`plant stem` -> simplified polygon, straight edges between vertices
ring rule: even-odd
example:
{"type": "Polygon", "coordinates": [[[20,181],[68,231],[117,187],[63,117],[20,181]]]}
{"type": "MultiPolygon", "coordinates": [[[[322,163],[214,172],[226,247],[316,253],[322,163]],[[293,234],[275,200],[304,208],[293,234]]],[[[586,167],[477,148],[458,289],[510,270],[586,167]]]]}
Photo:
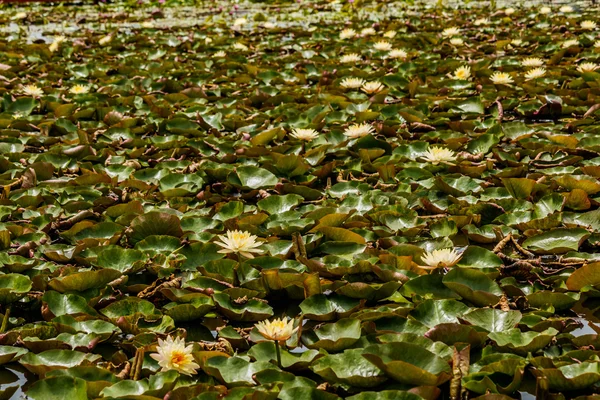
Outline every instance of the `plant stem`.
{"type": "Polygon", "coordinates": [[[10,315],[10,307],[7,307],[3,318],[2,323],[0,326],[0,334],[5,332],[8,322],[10,315]]]}
{"type": "Polygon", "coordinates": [[[281,362],[281,358],[280,347],[279,343],[276,339],[275,342],[276,353],[277,361],[277,366],[280,368],[282,368],[281,362]]]}

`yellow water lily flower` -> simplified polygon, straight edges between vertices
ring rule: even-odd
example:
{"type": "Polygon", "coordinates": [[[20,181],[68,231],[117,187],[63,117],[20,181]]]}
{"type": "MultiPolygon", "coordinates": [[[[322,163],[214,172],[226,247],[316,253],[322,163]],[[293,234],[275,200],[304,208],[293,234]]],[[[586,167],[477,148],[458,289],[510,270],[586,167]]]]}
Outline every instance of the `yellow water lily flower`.
{"type": "Polygon", "coordinates": [[[542,14],[547,14],[551,13],[552,9],[550,7],[544,6],[540,8],[539,13],[542,14]]]}
{"type": "Polygon", "coordinates": [[[49,45],[49,51],[53,52],[57,51],[61,43],[66,40],[66,37],[61,35],[55,37],[54,38],[53,42],[49,45]]]}
{"type": "Polygon", "coordinates": [[[42,89],[35,85],[24,85],[22,89],[22,93],[29,96],[38,97],[42,96],[44,93],[42,89]]]}
{"type": "Polygon", "coordinates": [[[21,12],[17,13],[10,19],[14,20],[18,20],[27,18],[27,13],[25,12],[21,12]]]}
{"type": "Polygon", "coordinates": [[[521,65],[525,67],[539,67],[544,65],[544,61],[540,58],[534,57],[528,57],[530,58],[526,58],[521,61],[521,65]]]}
{"type": "Polygon", "coordinates": [[[470,66],[461,66],[456,69],[452,75],[453,80],[454,79],[461,80],[468,80],[471,76],[471,70],[470,66]]]}
{"type": "Polygon", "coordinates": [[[154,26],[154,22],[152,21],[144,21],[141,25],[142,28],[153,28],[154,26]]]}
{"type": "Polygon", "coordinates": [[[317,137],[319,136],[319,134],[316,130],[312,129],[297,129],[295,127],[289,135],[293,137],[300,140],[311,141],[317,137]]]}
{"type": "Polygon", "coordinates": [[[430,147],[422,158],[426,161],[434,165],[438,165],[439,163],[443,163],[447,164],[452,162],[456,160],[456,154],[451,150],[446,148],[438,147],[430,147]]]}
{"type": "Polygon", "coordinates": [[[560,7],[559,11],[563,13],[570,13],[574,11],[573,7],[568,5],[563,5],[565,6],[560,7]]]}
{"type": "Polygon", "coordinates": [[[373,46],[374,49],[380,51],[388,51],[392,49],[392,44],[386,41],[377,41],[373,46]]]}
{"type": "Polygon", "coordinates": [[[376,34],[375,28],[369,27],[361,30],[361,35],[366,36],[368,36],[376,34]]]}
{"type": "Polygon", "coordinates": [[[278,26],[274,23],[268,21],[263,24],[263,26],[264,28],[269,29],[273,29],[277,27],[278,26]]]}
{"type": "Polygon", "coordinates": [[[354,63],[359,62],[362,60],[360,56],[359,55],[355,53],[351,53],[351,54],[344,55],[340,58],[340,62],[345,63],[354,63]]]}
{"type": "Polygon", "coordinates": [[[589,30],[593,30],[596,29],[597,25],[596,22],[589,20],[585,20],[580,23],[580,27],[583,29],[589,30]]]}
{"type": "Polygon", "coordinates": [[[113,36],[109,34],[100,39],[98,43],[102,46],[106,45],[112,41],[113,37],[113,36]]]}
{"type": "Polygon", "coordinates": [[[89,92],[89,87],[84,85],[79,84],[75,84],[70,90],[70,93],[75,94],[84,94],[89,92]]]}
{"type": "Polygon", "coordinates": [[[354,124],[350,126],[343,132],[346,137],[353,138],[359,138],[367,135],[374,132],[374,128],[370,124],[366,123],[359,124],[354,124]]]}
{"type": "Polygon", "coordinates": [[[599,68],[599,65],[592,62],[585,62],[578,65],[577,70],[578,71],[582,73],[587,72],[592,72],[599,68]]]}
{"type": "Polygon", "coordinates": [[[340,39],[347,39],[355,37],[357,34],[357,33],[354,29],[348,28],[344,29],[343,29],[340,34],[340,39]]]}
{"type": "Polygon", "coordinates": [[[242,17],[243,18],[238,18],[234,20],[233,25],[235,27],[240,27],[247,24],[247,19],[242,17]]]}
{"type": "Polygon", "coordinates": [[[378,92],[384,89],[384,85],[379,82],[375,81],[373,82],[368,82],[363,84],[361,88],[362,91],[368,94],[373,94],[378,92]]]}
{"type": "Polygon", "coordinates": [[[494,72],[490,77],[490,80],[495,84],[508,84],[513,83],[513,79],[509,74],[505,72],[501,72],[497,71],[498,72],[494,72]]]}
{"type": "Polygon", "coordinates": [[[250,49],[247,46],[242,43],[238,42],[237,42],[233,44],[233,48],[240,51],[247,51],[250,49]]]}
{"type": "Polygon", "coordinates": [[[212,55],[212,57],[217,58],[222,58],[227,56],[226,52],[222,50],[220,50],[212,55]]]}
{"type": "Polygon", "coordinates": [[[530,80],[539,78],[545,75],[547,69],[540,67],[529,70],[525,74],[525,76],[526,80],[530,80]]]}
{"type": "Polygon", "coordinates": [[[458,46],[463,45],[464,42],[463,39],[459,38],[453,38],[449,40],[452,45],[458,46]]]}
{"type": "Polygon", "coordinates": [[[452,267],[458,263],[462,257],[455,249],[451,248],[447,248],[443,249],[435,250],[426,252],[421,258],[425,264],[424,266],[420,266],[421,268],[431,270],[439,268],[448,268],[452,267]]]}
{"type": "Polygon", "coordinates": [[[365,82],[365,80],[361,78],[354,78],[351,77],[343,79],[340,83],[340,86],[347,89],[354,89],[362,87],[365,82]]]}
{"type": "Polygon", "coordinates": [[[577,46],[579,45],[579,41],[576,39],[571,39],[562,43],[562,48],[568,48],[573,46],[577,46]]]}
{"type": "Polygon", "coordinates": [[[389,57],[392,58],[405,58],[408,56],[407,52],[401,49],[392,49],[388,54],[389,57]]]}
{"type": "Polygon", "coordinates": [[[515,46],[519,46],[523,44],[523,41],[520,39],[513,39],[511,42],[511,44],[515,46]]]}
{"type": "Polygon", "coordinates": [[[228,230],[225,235],[219,235],[218,238],[221,242],[215,240],[215,243],[223,248],[217,252],[227,254],[232,253],[239,254],[250,259],[255,257],[252,253],[261,253],[264,251],[260,249],[261,243],[257,241],[257,236],[253,235],[246,231],[232,230],[228,230]]]}
{"type": "Polygon", "coordinates": [[[514,13],[515,11],[515,9],[511,7],[512,8],[506,8],[504,11],[505,15],[510,15],[514,13]]]}
{"type": "Polygon", "coordinates": [[[596,47],[596,48],[600,47],[600,40],[596,40],[594,43],[594,47],[596,47]]]}
{"type": "Polygon", "coordinates": [[[441,36],[448,37],[455,36],[460,34],[460,29],[457,27],[451,27],[443,30],[441,34],[443,35],[441,36]]]}
{"type": "Polygon", "coordinates": [[[190,376],[197,373],[195,371],[201,367],[194,361],[192,353],[193,349],[192,345],[185,346],[185,342],[183,338],[178,338],[174,339],[169,335],[165,341],[158,339],[157,353],[150,354],[150,357],[157,361],[162,371],[175,370],[183,374],[190,376]]]}
{"type": "Polygon", "coordinates": [[[287,320],[283,318],[276,318],[271,321],[261,321],[255,324],[258,331],[265,339],[275,341],[279,343],[284,342],[290,338],[299,328],[294,328],[294,319],[287,320]]]}
{"type": "Polygon", "coordinates": [[[479,18],[474,21],[474,25],[476,26],[487,25],[491,22],[490,21],[488,18],[479,18]]]}
{"type": "Polygon", "coordinates": [[[396,31],[388,31],[386,32],[385,32],[383,36],[387,38],[391,38],[390,39],[395,37],[397,33],[396,31]]]}

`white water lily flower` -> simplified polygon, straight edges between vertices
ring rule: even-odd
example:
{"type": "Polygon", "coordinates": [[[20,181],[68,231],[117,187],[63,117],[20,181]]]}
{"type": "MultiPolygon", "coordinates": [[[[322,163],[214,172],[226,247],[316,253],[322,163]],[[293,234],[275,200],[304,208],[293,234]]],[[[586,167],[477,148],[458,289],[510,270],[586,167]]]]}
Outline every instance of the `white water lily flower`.
{"type": "Polygon", "coordinates": [[[377,41],[373,46],[374,49],[380,51],[388,51],[392,49],[392,44],[386,41],[377,41]]]}
{"type": "Polygon", "coordinates": [[[233,44],[233,48],[237,50],[244,51],[248,51],[249,48],[245,45],[243,43],[237,42],[233,44]]]}
{"type": "Polygon", "coordinates": [[[362,60],[360,56],[359,55],[355,53],[351,53],[351,54],[344,55],[340,58],[340,62],[345,63],[352,63],[359,62],[362,60]]]}
{"type": "Polygon", "coordinates": [[[448,268],[452,267],[458,263],[462,257],[455,249],[451,248],[446,248],[444,249],[434,250],[430,252],[426,252],[421,258],[426,265],[424,266],[420,266],[421,268],[433,270],[439,268],[448,268]]]}
{"type": "Polygon", "coordinates": [[[372,35],[376,34],[375,28],[369,27],[361,30],[361,35],[366,36],[372,35]]]}
{"type": "Polygon", "coordinates": [[[369,124],[365,123],[359,124],[354,124],[350,126],[343,132],[346,137],[353,138],[359,138],[367,135],[374,132],[374,128],[369,124]]]}
{"type": "Polygon", "coordinates": [[[573,46],[577,46],[579,45],[579,41],[576,39],[571,39],[562,43],[562,48],[568,48],[573,46]]]}
{"type": "Polygon", "coordinates": [[[225,235],[219,235],[218,238],[222,242],[217,241],[214,243],[224,248],[217,252],[227,254],[232,253],[239,254],[250,259],[255,257],[252,253],[261,253],[264,251],[258,248],[262,244],[256,241],[257,236],[253,235],[246,231],[232,230],[228,230],[225,235]]]}
{"type": "Polygon", "coordinates": [[[388,54],[389,57],[392,58],[405,58],[408,56],[407,52],[401,49],[392,49],[388,54]]]}
{"type": "Polygon", "coordinates": [[[596,70],[596,69],[600,67],[596,64],[592,62],[585,62],[578,65],[577,70],[578,71],[582,73],[587,72],[591,72],[596,70]]]}
{"type": "Polygon", "coordinates": [[[373,82],[368,82],[363,84],[361,88],[362,91],[368,94],[373,94],[378,92],[384,89],[384,85],[379,82],[375,81],[373,82]]]}
{"type": "Polygon", "coordinates": [[[440,163],[450,163],[456,160],[456,154],[451,150],[446,148],[438,147],[430,147],[422,158],[426,161],[434,165],[438,165],[440,163]]]}
{"type": "Polygon", "coordinates": [[[70,93],[75,94],[84,94],[89,92],[89,87],[84,85],[78,84],[76,85],[75,85],[70,89],[70,93]]]}
{"type": "Polygon", "coordinates": [[[270,321],[261,321],[255,324],[258,331],[265,339],[279,342],[283,342],[289,339],[299,328],[294,328],[294,319],[287,320],[283,318],[279,319],[277,318],[270,321]]]}
{"type": "Polygon", "coordinates": [[[141,25],[142,28],[152,28],[154,27],[154,23],[151,21],[144,21],[141,25]]]}
{"type": "Polygon", "coordinates": [[[111,42],[113,38],[113,36],[109,34],[101,38],[98,43],[100,44],[98,45],[104,46],[111,42]]]}
{"type": "Polygon", "coordinates": [[[357,34],[357,33],[354,29],[348,28],[344,29],[343,29],[340,34],[340,39],[347,39],[355,37],[357,34]]]}
{"type": "Polygon", "coordinates": [[[460,29],[457,27],[451,27],[443,30],[441,34],[443,35],[441,36],[448,37],[455,36],[459,34],[460,34],[460,29]]]}
{"type": "Polygon", "coordinates": [[[185,342],[183,338],[176,338],[175,340],[169,335],[165,341],[158,339],[157,353],[150,354],[150,357],[157,361],[162,371],[175,370],[183,374],[190,376],[197,373],[195,371],[201,367],[194,362],[192,345],[185,346],[185,342]]]}
{"type": "Polygon", "coordinates": [[[61,35],[60,36],[56,36],[53,41],[49,46],[49,50],[52,52],[53,52],[57,51],[61,43],[66,40],[66,37],[61,35]]]}
{"type": "Polygon", "coordinates": [[[35,85],[27,85],[23,86],[22,91],[23,94],[35,97],[39,97],[43,95],[44,93],[42,89],[35,85]]]}
{"type": "Polygon", "coordinates": [[[452,75],[451,75],[453,79],[462,80],[468,80],[471,76],[471,68],[468,66],[461,66],[456,69],[452,75]]]}
{"type": "Polygon", "coordinates": [[[217,58],[222,58],[227,56],[226,52],[222,50],[220,50],[212,55],[212,57],[217,58]]]}
{"type": "Polygon", "coordinates": [[[594,47],[596,47],[596,48],[600,47],[600,40],[596,40],[594,43],[594,47]]]}
{"type": "Polygon", "coordinates": [[[597,25],[596,22],[589,20],[585,20],[580,23],[580,27],[583,29],[589,30],[593,30],[596,29],[597,25]]]}
{"type": "Polygon", "coordinates": [[[563,13],[569,13],[574,11],[573,7],[568,5],[567,5],[560,7],[559,11],[563,13]]]}
{"type": "Polygon", "coordinates": [[[453,38],[449,40],[452,45],[458,46],[462,45],[464,43],[463,39],[459,38],[453,38]]]}
{"type": "Polygon", "coordinates": [[[513,79],[509,74],[505,72],[501,72],[497,71],[490,76],[490,80],[495,84],[508,84],[513,83],[513,79]]]}
{"type": "Polygon", "coordinates": [[[544,6],[542,7],[541,7],[539,11],[541,15],[542,14],[548,14],[552,12],[550,11],[552,11],[550,7],[544,6]]]}
{"type": "Polygon", "coordinates": [[[240,27],[247,24],[247,19],[242,17],[243,18],[238,18],[234,20],[233,25],[235,27],[240,27]]]}
{"type": "Polygon", "coordinates": [[[526,81],[527,80],[529,80],[539,78],[545,75],[547,69],[540,67],[529,70],[525,74],[526,81]]]}
{"type": "Polygon", "coordinates": [[[362,87],[365,82],[365,80],[361,78],[346,78],[341,81],[340,86],[347,89],[354,89],[362,87]]]}
{"type": "Polygon", "coordinates": [[[269,29],[273,29],[278,26],[274,23],[268,21],[263,24],[263,26],[264,28],[269,29]]]}
{"type": "Polygon", "coordinates": [[[316,130],[312,129],[297,129],[295,127],[289,135],[293,137],[300,140],[311,141],[317,137],[319,136],[319,134],[316,130]]]}
{"type": "Polygon", "coordinates": [[[486,18],[479,18],[474,21],[474,25],[478,26],[482,25],[486,25],[490,23],[490,20],[486,18]]]}
{"type": "Polygon", "coordinates": [[[534,57],[530,57],[522,60],[521,65],[525,67],[540,67],[544,65],[544,61],[540,58],[534,57]]]}
{"type": "Polygon", "coordinates": [[[388,31],[386,32],[385,32],[383,36],[387,38],[391,38],[390,39],[395,37],[397,33],[396,31],[388,31]]]}
{"type": "Polygon", "coordinates": [[[523,44],[523,41],[520,39],[513,39],[511,42],[511,44],[515,46],[519,46],[523,44]]]}
{"type": "Polygon", "coordinates": [[[515,11],[515,9],[511,7],[512,8],[506,8],[504,11],[505,15],[510,15],[514,13],[515,11]]]}
{"type": "Polygon", "coordinates": [[[27,18],[27,13],[25,12],[18,12],[20,13],[16,13],[12,18],[14,20],[18,20],[27,18]]]}

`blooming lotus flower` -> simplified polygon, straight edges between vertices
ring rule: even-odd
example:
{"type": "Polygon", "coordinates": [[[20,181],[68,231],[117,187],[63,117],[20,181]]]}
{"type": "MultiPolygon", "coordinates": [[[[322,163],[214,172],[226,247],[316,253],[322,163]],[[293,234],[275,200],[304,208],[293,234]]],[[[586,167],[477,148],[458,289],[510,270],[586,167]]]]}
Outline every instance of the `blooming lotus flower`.
{"type": "Polygon", "coordinates": [[[542,59],[535,57],[529,57],[531,58],[526,58],[522,60],[521,65],[525,67],[539,67],[544,65],[544,61],[542,59]]]}
{"type": "Polygon", "coordinates": [[[299,328],[294,328],[294,319],[287,320],[283,318],[279,319],[276,318],[271,321],[261,321],[254,325],[258,331],[265,339],[275,341],[280,343],[284,342],[290,338],[299,328]]]}
{"type": "Polygon", "coordinates": [[[450,163],[456,160],[456,156],[452,150],[444,148],[438,147],[430,147],[422,158],[426,161],[434,165],[438,165],[440,163],[446,163],[444,164],[450,163]]]}
{"type": "Polygon", "coordinates": [[[453,79],[462,80],[467,80],[470,78],[471,74],[471,68],[468,66],[462,66],[457,68],[454,72],[452,76],[453,79]]]}
{"type": "Polygon", "coordinates": [[[463,39],[459,38],[453,38],[449,40],[452,45],[458,46],[462,45],[464,43],[463,39]]]}
{"type": "Polygon", "coordinates": [[[596,22],[589,20],[585,20],[580,23],[580,27],[583,29],[589,30],[593,30],[596,29],[597,25],[596,22]]]}
{"type": "Polygon", "coordinates": [[[361,35],[366,36],[372,35],[376,34],[376,32],[374,28],[368,27],[370,28],[365,28],[361,30],[361,35]]]}
{"type": "Polygon", "coordinates": [[[226,52],[222,50],[220,50],[212,55],[212,57],[217,58],[222,58],[227,56],[226,52]]]}
{"type": "Polygon", "coordinates": [[[458,253],[455,249],[451,248],[444,249],[434,250],[430,252],[426,252],[421,258],[426,265],[424,266],[419,266],[422,268],[431,270],[439,268],[448,268],[452,267],[458,263],[461,259],[462,255],[458,253]]]}
{"type": "Polygon", "coordinates": [[[357,54],[356,53],[352,53],[343,56],[340,58],[340,62],[345,63],[354,63],[362,61],[361,57],[357,54]]]}
{"type": "Polygon", "coordinates": [[[311,141],[317,137],[319,136],[319,134],[316,130],[312,129],[293,129],[292,133],[290,133],[290,136],[300,140],[311,141]]]}
{"type": "Polygon", "coordinates": [[[360,78],[345,78],[345,79],[341,81],[340,86],[347,89],[354,89],[359,88],[365,84],[364,80],[360,78]]]}
{"type": "Polygon", "coordinates": [[[490,23],[490,20],[486,18],[479,18],[481,19],[477,19],[474,21],[474,25],[478,26],[482,25],[486,25],[490,23]]]}
{"type": "Polygon", "coordinates": [[[585,62],[578,65],[577,70],[578,71],[582,73],[587,72],[592,72],[596,70],[596,69],[600,67],[596,64],[592,62],[585,62]]]}
{"type": "Polygon", "coordinates": [[[407,52],[401,49],[392,49],[388,54],[389,57],[392,58],[405,58],[408,56],[407,52]]]}
{"type": "Polygon", "coordinates": [[[176,338],[175,340],[169,335],[165,341],[158,339],[157,353],[150,354],[150,357],[157,361],[162,371],[175,370],[186,375],[191,375],[196,374],[196,370],[200,368],[200,366],[194,362],[194,359],[192,355],[193,347],[192,345],[186,346],[183,338],[176,338]]]}
{"type": "Polygon", "coordinates": [[[78,85],[74,85],[70,90],[70,93],[75,94],[84,94],[89,92],[89,87],[84,85],[76,84],[78,85]]]}
{"type": "Polygon", "coordinates": [[[505,15],[510,15],[514,13],[515,11],[515,9],[511,7],[512,8],[506,8],[504,11],[505,15]]]}
{"type": "Polygon", "coordinates": [[[264,251],[258,248],[261,244],[256,241],[257,236],[253,235],[246,231],[232,230],[234,231],[228,230],[225,235],[219,235],[217,239],[222,241],[220,242],[217,241],[214,243],[224,248],[217,252],[227,254],[232,253],[239,254],[250,259],[255,257],[252,253],[261,253],[264,251]]]}
{"type": "Polygon", "coordinates": [[[541,13],[539,14],[548,14],[552,12],[550,11],[552,11],[550,7],[544,6],[542,7],[541,7],[539,12],[541,13]]]}
{"type": "Polygon", "coordinates": [[[248,51],[249,48],[245,45],[243,43],[237,42],[233,44],[233,48],[240,51],[248,51]]]}
{"type": "Polygon", "coordinates": [[[382,51],[388,51],[392,49],[392,47],[391,43],[384,41],[377,41],[373,46],[375,50],[382,51]]]}
{"type": "Polygon", "coordinates": [[[395,37],[397,33],[396,31],[388,31],[386,32],[385,32],[383,36],[387,38],[391,38],[390,39],[395,37]]]}
{"type": "Polygon", "coordinates": [[[29,96],[38,97],[42,96],[44,93],[42,89],[35,85],[24,85],[22,89],[22,93],[29,96]]]}
{"type": "Polygon", "coordinates": [[[559,11],[563,13],[570,13],[574,11],[573,7],[568,5],[567,5],[560,7],[559,11]]]}
{"type": "Polygon", "coordinates": [[[541,77],[545,75],[547,69],[540,67],[529,70],[529,71],[526,72],[525,76],[526,80],[536,79],[541,77]]]}
{"type": "Polygon", "coordinates": [[[359,138],[365,136],[374,132],[374,128],[369,124],[365,123],[359,124],[354,124],[350,126],[343,132],[347,137],[352,138],[359,138]]]}
{"type": "Polygon", "coordinates": [[[517,46],[518,46],[522,45],[523,41],[520,39],[513,39],[511,42],[512,45],[517,46]]]}
{"type": "Polygon", "coordinates": [[[568,48],[573,46],[577,46],[579,45],[579,41],[576,39],[571,39],[562,43],[562,48],[568,48]]]}
{"type": "Polygon", "coordinates": [[[361,88],[362,91],[368,94],[372,94],[376,93],[380,91],[384,88],[384,85],[379,82],[375,81],[373,82],[368,82],[363,84],[361,88]]]}
{"type": "Polygon", "coordinates": [[[341,39],[347,39],[355,37],[357,34],[357,33],[354,29],[348,28],[341,31],[340,36],[341,39]]]}
{"type": "Polygon", "coordinates": [[[497,71],[490,76],[490,80],[495,84],[508,84],[513,83],[513,78],[507,73],[503,72],[499,72],[497,71]]]}
{"type": "Polygon", "coordinates": [[[460,34],[460,29],[456,27],[451,27],[443,30],[441,34],[443,35],[441,36],[448,37],[455,36],[459,34],[460,34]]]}

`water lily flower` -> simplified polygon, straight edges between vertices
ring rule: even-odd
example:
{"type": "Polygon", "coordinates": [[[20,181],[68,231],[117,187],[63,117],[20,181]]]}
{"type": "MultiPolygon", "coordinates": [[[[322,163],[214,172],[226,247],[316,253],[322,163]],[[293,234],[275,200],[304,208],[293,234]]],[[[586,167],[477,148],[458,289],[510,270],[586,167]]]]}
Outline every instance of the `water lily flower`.
{"type": "Polygon", "coordinates": [[[365,136],[374,132],[374,128],[370,124],[366,123],[359,124],[354,124],[350,126],[343,132],[346,137],[353,138],[359,138],[365,136]]]}
{"type": "Polygon", "coordinates": [[[446,248],[444,249],[434,250],[430,252],[426,252],[421,258],[426,265],[424,266],[419,266],[422,268],[431,270],[439,268],[448,268],[452,267],[458,263],[462,257],[455,249],[451,248],[446,248]]]}
{"type": "Polygon", "coordinates": [[[562,48],[568,48],[573,46],[577,46],[579,45],[579,41],[576,39],[571,39],[562,43],[562,48]]]}
{"type": "Polygon", "coordinates": [[[441,36],[448,37],[455,36],[459,34],[460,34],[460,29],[457,27],[451,27],[443,30],[441,34],[443,35],[441,36]]]}
{"type": "Polygon", "coordinates": [[[217,241],[214,243],[224,248],[217,252],[227,254],[232,253],[239,254],[250,259],[255,257],[252,253],[261,253],[264,251],[258,248],[262,244],[257,241],[257,236],[253,235],[246,231],[232,230],[228,230],[225,235],[219,235],[218,238],[222,242],[217,241]]]}
{"type": "Polygon", "coordinates": [[[255,324],[258,331],[265,339],[270,340],[277,342],[284,342],[290,338],[299,328],[294,328],[294,319],[287,320],[283,318],[280,319],[276,318],[271,321],[261,321],[255,324]]]}
{"type": "Polygon", "coordinates": [[[457,68],[454,72],[452,76],[453,79],[462,80],[467,80],[470,78],[471,74],[471,68],[468,66],[462,66],[457,68]]]}
{"type": "Polygon", "coordinates": [[[150,357],[157,361],[162,371],[175,370],[183,374],[190,376],[197,373],[195,371],[201,367],[195,362],[192,354],[193,346],[191,345],[185,346],[185,342],[183,338],[178,338],[174,339],[169,335],[165,341],[158,339],[157,353],[150,354],[150,357]]]}
{"type": "Polygon", "coordinates": [[[75,84],[70,90],[70,93],[75,94],[84,94],[89,92],[89,87],[84,85],[79,84],[75,84]]]}
{"type": "Polygon", "coordinates": [[[225,55],[227,55],[225,51],[221,50],[219,51],[215,53],[214,53],[212,57],[217,58],[222,58],[227,56],[225,55]]]}
{"type": "Polygon", "coordinates": [[[144,21],[141,25],[142,28],[152,28],[154,27],[154,23],[151,21],[144,21]]]}
{"type": "Polygon", "coordinates": [[[439,163],[443,163],[447,164],[452,162],[456,160],[456,154],[451,150],[446,148],[438,147],[430,147],[422,158],[426,161],[434,165],[438,165],[439,163]]]}
{"type": "Polygon", "coordinates": [[[61,43],[66,40],[66,37],[61,35],[57,36],[56,36],[53,41],[50,45],[49,47],[49,51],[53,52],[57,51],[61,43]]]}
{"type": "Polygon", "coordinates": [[[495,84],[508,84],[513,83],[513,79],[509,74],[505,72],[501,72],[497,71],[490,76],[490,80],[495,84]]]}
{"type": "Polygon", "coordinates": [[[386,32],[385,32],[383,36],[387,38],[391,38],[390,39],[395,37],[397,33],[396,31],[388,31],[386,32]]]}
{"type": "Polygon", "coordinates": [[[525,74],[526,81],[527,80],[529,80],[539,78],[545,75],[547,69],[540,67],[529,70],[525,74]]]}
{"type": "Polygon", "coordinates": [[[594,43],[594,47],[596,47],[596,48],[600,47],[600,40],[596,40],[594,43]]]}
{"type": "Polygon", "coordinates": [[[548,14],[552,12],[551,8],[547,6],[544,6],[540,8],[539,13],[542,14],[548,14]]]}
{"type": "Polygon", "coordinates": [[[512,45],[517,46],[518,46],[522,45],[523,41],[520,39],[513,39],[511,42],[512,45]]]}
{"type": "Polygon", "coordinates": [[[596,29],[597,25],[596,22],[589,20],[585,20],[580,23],[580,27],[583,29],[589,30],[593,30],[596,29]]]}
{"type": "Polygon", "coordinates": [[[363,84],[361,88],[362,91],[368,94],[372,94],[376,93],[380,91],[384,88],[384,85],[379,82],[376,81],[372,82],[368,82],[363,84]]]}
{"type": "Polygon", "coordinates": [[[379,51],[388,51],[392,49],[392,44],[386,41],[378,41],[373,45],[374,49],[378,50],[379,51]]]}
{"type": "Polygon", "coordinates": [[[340,85],[344,88],[350,89],[354,89],[362,87],[365,82],[365,80],[361,78],[346,78],[341,81],[340,85]]]}
{"type": "Polygon", "coordinates": [[[401,49],[392,49],[388,54],[389,57],[392,58],[405,58],[408,56],[407,52],[401,49]]]}
{"type": "Polygon", "coordinates": [[[263,24],[263,26],[264,28],[269,29],[274,29],[277,25],[274,23],[268,21],[263,24]]]}
{"type": "Polygon", "coordinates": [[[43,95],[44,93],[42,89],[35,85],[27,85],[23,86],[22,91],[23,94],[35,97],[39,97],[43,95]]]}
{"type": "Polygon", "coordinates": [[[348,28],[344,29],[343,29],[340,34],[340,39],[347,39],[355,37],[357,34],[357,33],[354,29],[348,28]]]}
{"type": "Polygon", "coordinates": [[[106,45],[112,41],[113,38],[114,37],[110,34],[101,38],[98,43],[102,46],[106,45]]]}
{"type": "Polygon", "coordinates": [[[233,48],[240,51],[248,51],[249,48],[245,45],[243,43],[237,42],[233,44],[233,48]]]}
{"type": "Polygon", "coordinates": [[[366,36],[372,35],[376,34],[375,28],[369,27],[361,30],[361,35],[366,36]]]}
{"type": "Polygon", "coordinates": [[[475,26],[486,25],[490,23],[490,20],[487,18],[479,18],[474,21],[474,24],[475,26]]]}
{"type": "Polygon", "coordinates": [[[568,5],[563,5],[565,6],[560,7],[559,11],[563,13],[570,13],[574,11],[573,7],[568,5]]]}
{"type": "Polygon", "coordinates": [[[463,39],[459,38],[453,38],[449,40],[452,45],[458,46],[462,45],[464,43],[463,39]]]}
{"type": "Polygon", "coordinates": [[[592,62],[585,62],[578,65],[577,70],[578,71],[582,73],[587,72],[593,72],[600,66],[592,62]]]}
{"type": "Polygon", "coordinates": [[[16,13],[12,18],[14,20],[18,20],[27,18],[27,13],[25,12],[18,12],[20,13],[16,13]]]}
{"type": "Polygon", "coordinates": [[[530,57],[522,60],[521,65],[525,67],[539,67],[544,65],[544,61],[540,58],[534,57],[530,57]]]}
{"type": "Polygon", "coordinates": [[[291,134],[289,135],[295,138],[300,140],[311,141],[317,137],[319,136],[319,134],[316,130],[312,129],[293,129],[291,134]]]}
{"type": "Polygon", "coordinates": [[[510,15],[514,13],[515,11],[515,9],[511,7],[510,8],[506,8],[504,11],[505,15],[510,15]]]}
{"type": "Polygon", "coordinates": [[[359,62],[362,60],[360,56],[359,55],[355,53],[351,53],[351,54],[344,55],[340,58],[340,62],[345,63],[354,63],[359,62]]]}
{"type": "Polygon", "coordinates": [[[233,25],[235,27],[240,27],[246,24],[247,24],[247,19],[242,17],[243,18],[238,18],[234,20],[233,25]]]}

